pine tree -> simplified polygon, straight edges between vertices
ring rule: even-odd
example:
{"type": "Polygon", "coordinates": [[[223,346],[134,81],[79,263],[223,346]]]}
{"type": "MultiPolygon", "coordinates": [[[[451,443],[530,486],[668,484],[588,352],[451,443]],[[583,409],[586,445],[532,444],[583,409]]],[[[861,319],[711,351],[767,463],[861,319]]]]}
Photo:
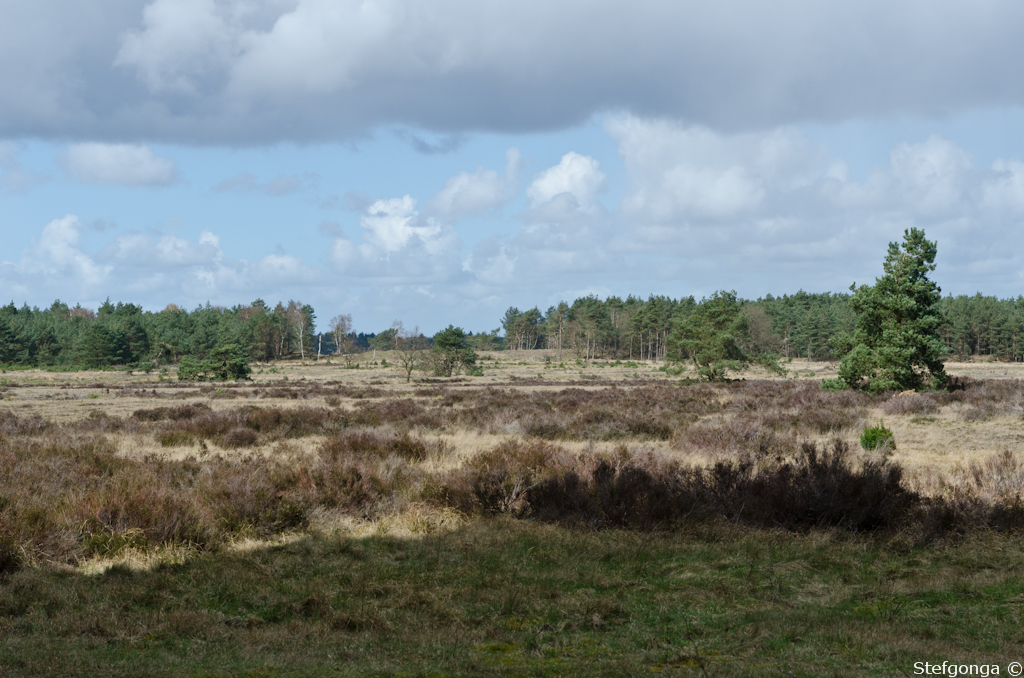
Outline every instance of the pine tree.
{"type": "Polygon", "coordinates": [[[939,307],[941,298],[939,286],[927,277],[935,268],[936,242],[926,240],[924,230],[912,228],[904,232],[904,244],[890,243],[884,265],[884,275],[877,279],[874,286],[850,286],[854,294],[850,304],[858,316],[856,329],[852,340],[847,336],[840,337],[836,343],[848,349],[840,367],[839,376],[848,386],[866,388],[871,391],[920,389],[925,386],[941,386],[947,379],[941,359],[944,347],[938,333],[943,320],[939,307]]]}

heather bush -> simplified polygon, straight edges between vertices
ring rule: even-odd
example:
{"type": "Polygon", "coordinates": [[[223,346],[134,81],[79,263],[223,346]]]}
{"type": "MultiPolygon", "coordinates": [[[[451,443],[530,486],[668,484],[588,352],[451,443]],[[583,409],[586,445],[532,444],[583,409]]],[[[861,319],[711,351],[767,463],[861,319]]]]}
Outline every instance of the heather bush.
{"type": "Polygon", "coordinates": [[[228,431],[222,438],[222,445],[227,448],[240,448],[251,447],[256,444],[258,436],[254,431],[248,428],[241,427],[237,427],[228,431]]]}
{"type": "Polygon", "coordinates": [[[704,481],[711,490],[709,505],[725,518],[757,525],[793,528],[817,526],[835,526],[853,530],[868,530],[894,527],[905,522],[908,513],[919,501],[919,496],[903,487],[901,466],[884,460],[863,462],[858,468],[845,441],[836,439],[823,449],[814,443],[804,442],[795,460],[760,468],[750,459],[734,465],[719,463],[706,474],[704,481]]]}
{"type": "Polygon", "coordinates": [[[931,394],[923,394],[913,393],[895,395],[882,403],[881,408],[888,415],[932,414],[938,410],[938,405],[931,394]]]}
{"type": "Polygon", "coordinates": [[[468,460],[463,466],[431,480],[424,492],[426,498],[458,509],[468,514],[482,513],[487,514],[503,513],[526,514],[530,507],[526,493],[541,480],[555,477],[573,468],[574,459],[567,451],[542,440],[510,440],[489,451],[481,453],[468,460]]]}
{"type": "Polygon", "coordinates": [[[196,443],[196,439],[190,434],[184,431],[174,429],[161,432],[156,435],[156,440],[164,447],[192,446],[196,443]]]}
{"type": "Polygon", "coordinates": [[[633,455],[623,448],[613,455],[595,458],[569,455],[565,450],[540,441],[505,443],[438,481],[426,491],[431,499],[467,512],[506,513],[551,521],[640,528],[680,525],[693,521],[726,520],[761,526],[795,529],[830,525],[853,530],[870,530],[895,527],[906,522],[909,511],[919,503],[919,497],[902,486],[902,468],[885,460],[856,463],[846,443],[837,439],[823,449],[812,443],[803,443],[793,460],[757,460],[750,456],[735,462],[720,462],[710,468],[688,467],[647,454],[633,455]]]}
{"type": "Polygon", "coordinates": [[[784,431],[774,425],[777,421],[776,417],[769,416],[764,418],[737,417],[717,425],[709,424],[699,424],[689,428],[675,440],[675,446],[692,453],[736,458],[744,454],[749,454],[761,458],[783,458],[791,455],[797,450],[797,436],[791,431],[784,431]]]}
{"type": "Polygon", "coordinates": [[[297,474],[284,463],[262,458],[207,458],[200,463],[193,459],[173,461],[152,457],[129,459],[118,455],[112,443],[104,436],[78,437],[61,429],[43,440],[29,443],[0,440],[0,487],[4,487],[0,542],[49,560],[72,561],[90,553],[106,553],[127,544],[153,546],[170,543],[190,543],[202,548],[214,547],[234,532],[266,534],[303,525],[309,506],[301,492],[295,492],[297,474]]]}
{"type": "Polygon", "coordinates": [[[349,458],[368,458],[385,459],[393,455],[406,461],[422,462],[431,454],[438,455],[443,454],[446,448],[443,441],[428,441],[410,436],[408,432],[400,434],[375,431],[355,430],[343,433],[326,440],[319,448],[320,455],[334,459],[349,458]]]}
{"type": "Polygon", "coordinates": [[[408,433],[399,434],[370,431],[351,431],[328,439],[319,447],[316,465],[301,471],[297,487],[307,503],[352,511],[366,518],[372,518],[402,505],[422,480],[422,473],[408,462],[424,461],[428,456],[444,454],[445,446],[441,441],[430,442],[411,437],[408,433]]]}

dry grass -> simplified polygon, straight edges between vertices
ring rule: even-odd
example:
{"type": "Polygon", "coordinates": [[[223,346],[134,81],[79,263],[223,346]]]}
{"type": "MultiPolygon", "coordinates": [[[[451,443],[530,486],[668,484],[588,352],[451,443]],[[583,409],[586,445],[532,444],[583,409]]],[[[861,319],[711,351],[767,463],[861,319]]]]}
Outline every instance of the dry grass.
{"type": "Polygon", "coordinates": [[[964,381],[962,389],[943,393],[870,396],[861,393],[823,391],[815,381],[779,380],[692,385],[664,382],[563,389],[471,388],[457,383],[421,384],[396,393],[382,388],[311,382],[224,389],[204,386],[203,399],[175,384],[165,393],[135,389],[117,399],[138,406],[89,411],[67,422],[11,407],[0,410],[0,452],[2,456],[5,569],[23,562],[76,562],[85,558],[185,543],[210,550],[241,536],[266,536],[307,526],[312,514],[333,512],[361,520],[389,519],[423,500],[469,513],[506,512],[548,520],[648,528],[689,519],[704,521],[724,518],[762,525],[845,525],[859,530],[917,519],[938,533],[982,526],[1016,526],[1015,518],[1004,509],[1020,499],[1003,485],[980,485],[978,469],[1015,459],[1023,439],[1024,381],[964,381]],[[897,432],[893,457],[876,461],[854,451],[861,427],[880,418],[897,432]],[[844,507],[799,504],[799,495],[843,495],[844,507]],[[877,509],[882,495],[895,497],[906,488],[910,502],[877,509]],[[950,502],[949,516],[937,520],[931,502],[950,502]]]}
{"type": "MultiPolygon", "coordinates": [[[[963,389],[940,393],[870,396],[851,392],[828,393],[810,379],[767,380],[685,386],[665,380],[567,388],[484,386],[465,381],[388,386],[298,379],[285,382],[195,387],[170,382],[145,388],[129,383],[55,389],[66,397],[51,399],[50,386],[19,385],[7,388],[16,397],[0,410],[0,447],[5,453],[3,507],[10,524],[2,539],[25,560],[69,561],[129,548],[188,542],[210,549],[240,531],[261,535],[306,524],[313,511],[342,510],[361,519],[396,514],[446,482],[477,472],[498,454],[518,454],[538,440],[550,441],[542,480],[575,474],[592,495],[598,466],[614,458],[622,469],[642,469],[654,479],[718,468],[762,468],[766,459],[781,468],[806,461],[807,449],[854,449],[862,426],[881,419],[896,432],[897,447],[888,462],[901,468],[907,488],[926,497],[964,499],[948,488],[961,486],[984,503],[1012,501],[968,482],[966,469],[980,468],[999,455],[1020,453],[1024,435],[1024,381],[963,381],[963,389]],[[79,416],[66,418],[69,403],[79,416]]],[[[864,459],[848,453],[852,473],[864,468],[864,459]]],[[[591,508],[582,512],[601,522],[608,511],[591,508]]],[[[456,498],[454,504],[467,511],[472,503],[456,498]]],[[[303,370],[332,369],[325,366],[291,366],[303,370]]]]}
{"type": "MultiPolygon", "coordinates": [[[[853,641],[862,660],[892,670],[895,656],[945,651],[950,635],[929,636],[947,617],[928,600],[967,611],[978,624],[1010,619],[977,604],[977,591],[1010,598],[1010,569],[959,568],[969,554],[947,555],[992,539],[997,561],[1024,527],[1024,381],[966,380],[961,391],[906,396],[823,392],[816,377],[689,385],[652,371],[644,378],[591,366],[599,380],[567,371],[562,381],[530,364],[489,369],[496,376],[405,385],[383,374],[336,378],[337,366],[283,366],[297,379],[263,374],[255,384],[205,386],[84,380],[82,386],[25,383],[7,387],[0,405],[0,639],[0,667],[13,675],[39,675],[56,646],[71,648],[58,673],[89,675],[88,667],[121,660],[122,673],[238,674],[315,673],[416,673],[409,660],[431,656],[437,674],[456,664],[463,675],[567,673],[589,666],[589,675],[700,671],[695,646],[712,674],[759,675],[778,653],[826,673],[850,673],[831,660],[853,641]],[[863,427],[881,420],[895,431],[896,449],[886,456],[861,451],[856,443],[863,427]],[[668,634],[686,641],[669,649],[662,630],[673,610],[703,609],[701,626],[681,612],[668,634]],[[330,662],[315,647],[352,647],[341,665],[330,662]],[[894,576],[876,563],[888,559],[903,570],[894,576]],[[462,646],[452,640],[451,627],[474,641],[462,646]],[[252,658],[276,657],[270,670],[252,658]],[[301,380],[319,371],[333,378],[301,380]]],[[[974,647],[985,630],[967,625],[957,647],[974,647]]],[[[994,654],[1010,656],[1017,646],[1004,638],[994,654]]]]}

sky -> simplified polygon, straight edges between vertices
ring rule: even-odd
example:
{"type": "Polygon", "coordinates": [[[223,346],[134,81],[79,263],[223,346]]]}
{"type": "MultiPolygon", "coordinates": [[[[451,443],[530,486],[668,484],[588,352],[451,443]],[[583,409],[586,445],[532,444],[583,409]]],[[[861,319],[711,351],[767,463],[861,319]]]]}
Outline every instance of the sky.
{"type": "Polygon", "coordinates": [[[314,305],[321,330],[335,314],[351,314],[357,331],[380,332],[397,320],[431,334],[451,323],[473,331],[494,330],[508,306],[545,308],[584,295],[702,297],[724,288],[747,298],[807,291],[840,292],[878,277],[888,243],[917,226],[939,244],[935,279],[946,294],[1024,294],[1024,118],[1024,40],[1024,4],[1004,0],[852,1],[547,0],[152,0],[5,0],[0,7],[0,301],[46,307],[56,299],[94,309],[105,299],[137,303],[154,312],[172,303],[188,308],[297,300],[314,305]]]}

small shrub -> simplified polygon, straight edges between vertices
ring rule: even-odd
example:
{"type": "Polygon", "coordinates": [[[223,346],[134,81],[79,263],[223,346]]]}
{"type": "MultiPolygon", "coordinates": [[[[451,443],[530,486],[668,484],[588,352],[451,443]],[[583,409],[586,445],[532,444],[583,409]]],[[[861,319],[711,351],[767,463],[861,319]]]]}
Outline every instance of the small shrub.
{"type": "Polygon", "coordinates": [[[163,447],[171,447],[190,446],[195,444],[195,439],[192,435],[185,431],[177,430],[171,430],[157,434],[156,439],[163,447]]]}
{"type": "Polygon", "coordinates": [[[899,394],[882,403],[882,410],[889,415],[912,414],[931,414],[937,411],[938,407],[937,402],[927,395],[914,393],[909,394],[899,394]]]}
{"type": "Polygon", "coordinates": [[[443,452],[446,444],[442,441],[429,442],[412,437],[407,433],[401,435],[387,434],[363,431],[352,431],[335,436],[325,441],[320,448],[320,452],[324,457],[334,459],[355,459],[362,458],[385,459],[392,455],[407,461],[420,462],[425,460],[429,454],[443,452]]]}
{"type": "Polygon", "coordinates": [[[224,447],[231,448],[251,447],[257,443],[257,434],[252,430],[248,428],[239,427],[230,430],[224,436],[222,443],[224,447]]]}
{"type": "Polygon", "coordinates": [[[894,450],[896,446],[893,432],[887,428],[880,422],[878,426],[865,428],[860,437],[860,445],[866,450],[873,451],[885,447],[894,450]]]}

